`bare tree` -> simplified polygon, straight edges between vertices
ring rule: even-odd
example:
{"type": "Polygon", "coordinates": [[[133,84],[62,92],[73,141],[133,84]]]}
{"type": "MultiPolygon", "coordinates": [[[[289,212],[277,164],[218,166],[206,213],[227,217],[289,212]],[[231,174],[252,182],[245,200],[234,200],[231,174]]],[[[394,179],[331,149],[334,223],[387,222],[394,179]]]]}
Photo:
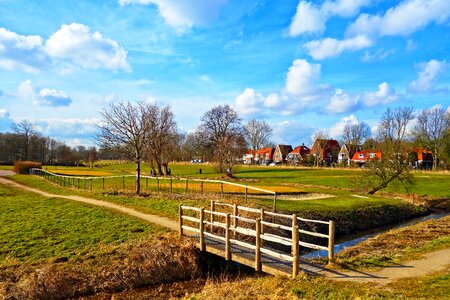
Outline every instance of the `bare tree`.
{"type": "Polygon", "coordinates": [[[413,177],[410,171],[411,167],[408,158],[405,145],[407,136],[407,131],[408,125],[413,118],[413,109],[409,107],[400,107],[392,111],[390,107],[383,113],[378,131],[379,146],[382,153],[382,158],[378,160],[374,159],[367,163],[368,171],[363,174],[363,177],[370,189],[369,194],[373,194],[380,190],[385,188],[390,184],[395,181],[399,182],[408,191],[413,184],[413,177]]]}
{"type": "Polygon", "coordinates": [[[30,156],[31,152],[30,151],[32,138],[37,135],[37,132],[33,129],[34,125],[30,122],[28,120],[24,120],[18,123],[12,123],[11,127],[13,131],[13,132],[22,137],[22,148],[24,152],[22,153],[21,158],[23,158],[26,160],[30,160],[30,156]]]}
{"type": "Polygon", "coordinates": [[[418,116],[416,125],[414,128],[414,133],[416,143],[432,152],[433,158],[433,170],[436,170],[440,159],[443,154],[446,144],[446,140],[449,136],[450,126],[450,113],[445,111],[442,107],[437,106],[432,108],[423,110],[418,116]]]}
{"type": "Polygon", "coordinates": [[[97,138],[100,145],[105,148],[123,147],[129,156],[132,157],[136,165],[136,194],[140,194],[140,186],[141,164],[145,148],[151,132],[150,122],[147,122],[153,106],[144,102],[138,102],[134,105],[129,102],[121,102],[117,104],[112,103],[101,111],[102,121],[98,126],[100,130],[97,138]]]}
{"type": "Polygon", "coordinates": [[[98,153],[96,148],[94,147],[89,147],[86,152],[85,157],[88,163],[90,168],[92,169],[94,165],[95,162],[98,161],[98,153]]]}
{"type": "Polygon", "coordinates": [[[255,119],[250,120],[245,126],[244,136],[248,144],[251,148],[255,151],[269,144],[269,138],[272,133],[272,129],[269,124],[264,121],[259,121],[255,119]]]}
{"type": "Polygon", "coordinates": [[[358,145],[359,146],[371,135],[371,131],[369,126],[364,122],[356,124],[346,124],[343,131],[342,137],[344,144],[346,144],[348,148],[349,160],[350,160],[358,149],[358,145]]]}
{"type": "Polygon", "coordinates": [[[150,131],[145,152],[146,156],[150,161],[153,173],[160,175],[169,175],[168,163],[172,158],[176,149],[179,137],[177,132],[176,123],[174,119],[174,116],[169,106],[161,109],[155,104],[150,104],[148,107],[148,115],[147,120],[150,131]],[[157,169],[155,171],[155,163],[157,169]]]}
{"type": "Polygon", "coordinates": [[[329,138],[329,136],[323,131],[319,131],[315,132],[312,138],[313,142],[313,146],[312,147],[311,152],[314,156],[315,160],[315,164],[318,168],[320,164],[324,159],[325,159],[324,154],[328,148],[329,144],[328,142],[329,138]]]}
{"type": "Polygon", "coordinates": [[[243,132],[244,130],[241,124],[241,120],[236,112],[228,105],[223,106],[219,105],[206,112],[201,120],[201,124],[199,127],[199,132],[203,137],[206,140],[214,146],[214,152],[218,165],[218,169],[220,173],[228,172],[226,173],[232,173],[232,167],[237,159],[242,153],[237,153],[242,150],[243,132]]]}

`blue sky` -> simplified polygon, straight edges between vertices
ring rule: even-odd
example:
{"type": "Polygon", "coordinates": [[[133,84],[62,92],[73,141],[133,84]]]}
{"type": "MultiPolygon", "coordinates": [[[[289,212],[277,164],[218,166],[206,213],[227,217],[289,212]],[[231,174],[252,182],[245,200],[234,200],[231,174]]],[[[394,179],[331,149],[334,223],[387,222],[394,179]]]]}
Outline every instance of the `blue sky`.
{"type": "Polygon", "coordinates": [[[172,106],[180,131],[190,132],[196,129],[203,114],[212,107],[221,104],[230,104],[238,111],[244,122],[253,118],[266,120],[274,129],[273,142],[309,145],[311,136],[316,130],[324,130],[332,137],[339,138],[345,124],[365,121],[375,130],[381,114],[387,107],[413,106],[416,111],[437,105],[448,109],[450,105],[450,62],[447,57],[450,50],[450,0],[343,0],[331,1],[266,0],[254,1],[220,0],[178,0],[40,1],[0,0],[0,132],[8,131],[11,121],[31,120],[43,134],[65,141],[71,145],[92,145],[100,109],[112,101],[129,100],[155,101],[159,104],[172,106]]]}

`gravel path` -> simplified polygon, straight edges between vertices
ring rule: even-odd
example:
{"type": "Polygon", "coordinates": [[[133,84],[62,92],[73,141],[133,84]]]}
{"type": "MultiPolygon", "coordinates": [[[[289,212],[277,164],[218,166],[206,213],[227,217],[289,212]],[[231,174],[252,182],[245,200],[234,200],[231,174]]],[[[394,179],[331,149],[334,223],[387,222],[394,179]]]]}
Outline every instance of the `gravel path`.
{"type": "Polygon", "coordinates": [[[155,215],[142,213],[133,209],[109,202],[78,196],[69,196],[52,194],[14,182],[14,181],[3,178],[0,177],[0,184],[8,185],[38,194],[47,197],[68,199],[71,200],[86,203],[92,205],[103,207],[115,210],[151,223],[170,229],[176,231],[178,230],[178,223],[167,218],[162,217],[155,215]]]}

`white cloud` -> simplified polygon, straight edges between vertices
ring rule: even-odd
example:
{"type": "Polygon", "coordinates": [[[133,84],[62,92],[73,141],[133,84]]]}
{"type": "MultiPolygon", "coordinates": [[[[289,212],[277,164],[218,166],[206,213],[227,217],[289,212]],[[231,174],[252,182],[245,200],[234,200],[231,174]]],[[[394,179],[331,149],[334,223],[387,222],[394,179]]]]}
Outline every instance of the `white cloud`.
{"type": "Polygon", "coordinates": [[[393,49],[387,50],[381,49],[379,49],[373,53],[368,52],[370,51],[365,51],[363,55],[362,59],[364,62],[368,62],[379,61],[384,59],[389,56],[393,55],[395,52],[395,50],[393,49]]]}
{"type": "Polygon", "coordinates": [[[205,25],[216,19],[220,15],[220,10],[227,2],[227,0],[209,0],[207,1],[201,0],[125,0],[119,0],[120,5],[134,4],[149,5],[156,5],[160,14],[168,25],[174,28],[179,32],[183,32],[195,26],[205,25]]]}
{"type": "Polygon", "coordinates": [[[49,37],[45,44],[45,50],[48,55],[55,58],[69,61],[84,68],[93,69],[104,68],[114,70],[123,69],[129,71],[130,67],[127,61],[127,52],[115,41],[105,37],[99,32],[92,32],[88,26],[76,23],[73,23],[69,25],[65,24],[57,31],[49,37]]]}
{"type": "Polygon", "coordinates": [[[381,104],[388,104],[396,101],[400,99],[401,95],[399,94],[385,82],[379,84],[378,89],[376,92],[369,93],[365,93],[364,96],[364,102],[365,106],[370,107],[375,106],[381,104]]]}
{"type": "Polygon", "coordinates": [[[262,111],[264,103],[264,99],[262,95],[258,93],[256,93],[254,89],[250,88],[246,88],[243,93],[242,93],[235,98],[235,103],[234,107],[239,114],[246,116],[254,115],[259,113],[262,111]]]}
{"type": "Polygon", "coordinates": [[[336,139],[342,136],[344,129],[347,124],[352,125],[360,124],[357,118],[357,117],[352,114],[353,115],[346,116],[329,128],[328,132],[330,137],[336,139]]]}
{"type": "Polygon", "coordinates": [[[43,41],[41,37],[36,35],[30,35],[26,36],[15,33],[4,28],[0,28],[0,68],[2,69],[9,70],[20,69],[27,72],[37,72],[41,65],[45,64],[49,60],[42,51],[43,45],[43,41]]]}
{"type": "Polygon", "coordinates": [[[278,144],[286,144],[291,145],[295,147],[302,144],[309,145],[310,143],[310,137],[316,129],[309,124],[302,123],[297,121],[289,121],[284,121],[277,123],[272,126],[273,129],[272,140],[278,144]]]}
{"type": "Polygon", "coordinates": [[[359,103],[359,95],[352,95],[347,93],[340,89],[336,89],[335,93],[334,94],[331,98],[329,103],[326,109],[328,113],[337,113],[335,114],[352,111],[357,108],[359,103]]]}
{"type": "Polygon", "coordinates": [[[59,107],[64,106],[68,106],[72,103],[72,99],[63,92],[53,89],[46,88],[40,89],[34,86],[31,80],[26,80],[19,84],[18,88],[17,88],[19,96],[24,98],[31,99],[34,105],[45,106],[59,107]]]}
{"type": "Polygon", "coordinates": [[[361,14],[356,21],[347,28],[347,35],[351,36],[355,36],[363,34],[371,36],[406,36],[424,27],[433,22],[440,24],[448,20],[450,16],[450,1],[446,0],[404,0],[396,6],[391,8],[383,15],[377,15],[361,14]]]}
{"type": "Polygon", "coordinates": [[[421,70],[419,71],[418,76],[416,80],[412,81],[408,89],[410,92],[417,93],[421,93],[438,91],[436,88],[436,84],[438,76],[444,72],[448,66],[446,61],[431,60],[426,63],[422,63],[420,66],[421,70]]]}
{"type": "Polygon", "coordinates": [[[329,38],[318,40],[311,41],[303,45],[307,51],[313,58],[317,60],[321,60],[339,55],[340,54],[345,51],[354,51],[370,47],[373,43],[367,36],[363,35],[359,35],[351,38],[340,40],[329,38]]]}
{"type": "Polygon", "coordinates": [[[326,28],[326,23],[328,19],[334,16],[349,17],[356,15],[362,7],[370,4],[370,0],[339,0],[335,1],[325,1],[320,7],[311,2],[300,1],[297,7],[296,13],[293,18],[288,30],[290,36],[298,36],[307,33],[323,33],[326,28]]]}
{"type": "Polygon", "coordinates": [[[5,118],[10,116],[9,112],[5,109],[0,108],[0,118],[5,118]]]}

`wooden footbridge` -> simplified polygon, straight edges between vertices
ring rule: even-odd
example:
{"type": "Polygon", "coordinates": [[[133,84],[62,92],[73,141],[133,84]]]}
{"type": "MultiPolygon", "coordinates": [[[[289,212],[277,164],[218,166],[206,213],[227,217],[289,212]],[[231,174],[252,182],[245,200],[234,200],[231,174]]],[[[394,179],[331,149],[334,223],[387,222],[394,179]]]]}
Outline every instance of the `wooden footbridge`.
{"type": "Polygon", "coordinates": [[[335,226],[334,221],[324,221],[301,218],[294,214],[290,215],[277,213],[264,210],[225,203],[220,203],[212,201],[210,209],[201,208],[179,205],[179,229],[180,235],[187,235],[197,240],[197,244],[201,251],[206,251],[225,258],[230,261],[234,261],[272,275],[290,275],[295,278],[300,271],[316,274],[321,272],[324,268],[312,264],[300,257],[301,247],[311,249],[328,251],[328,261],[334,261],[334,238],[335,226]]]}

